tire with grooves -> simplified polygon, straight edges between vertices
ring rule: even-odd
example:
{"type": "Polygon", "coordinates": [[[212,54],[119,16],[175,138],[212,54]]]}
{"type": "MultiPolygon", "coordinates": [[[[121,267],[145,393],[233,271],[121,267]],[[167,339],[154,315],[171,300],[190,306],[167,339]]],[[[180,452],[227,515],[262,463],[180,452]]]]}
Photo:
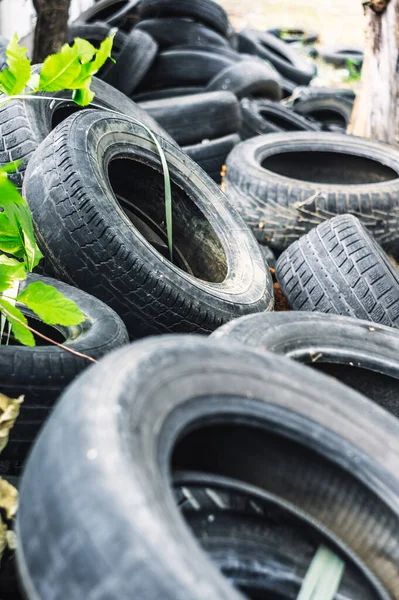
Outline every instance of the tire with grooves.
{"type": "Polygon", "coordinates": [[[323,223],[291,245],[278,259],[276,269],[277,278],[282,290],[291,306],[296,310],[313,311],[340,314],[364,319],[392,327],[399,327],[399,271],[357,219],[351,215],[341,215],[323,223]]]}
{"type": "Polygon", "coordinates": [[[284,250],[297,239],[325,220],[344,213],[351,213],[358,217],[380,244],[395,255],[399,255],[399,149],[389,145],[342,134],[323,132],[287,132],[255,137],[237,145],[228,157],[225,184],[225,191],[230,201],[254,232],[258,240],[278,250],[284,250]]]}
{"type": "Polygon", "coordinates": [[[150,137],[141,127],[122,117],[112,116],[102,111],[82,111],[70,117],[52,132],[41,145],[30,162],[24,187],[25,196],[31,208],[39,242],[48,260],[58,277],[82,288],[108,303],[124,320],[130,336],[135,338],[162,332],[210,332],[226,321],[243,313],[273,309],[273,286],[255,239],[237,213],[231,209],[227,199],[210,178],[181,150],[164,139],[160,140],[171,177],[174,263],[170,263],[165,224],[165,200],[164,181],[159,154],[150,137]]]}
{"type": "Polygon", "coordinates": [[[211,0],[190,0],[190,3],[185,0],[141,0],[139,7],[139,13],[140,21],[147,18],[167,16],[189,17],[208,26],[226,37],[229,29],[229,24],[226,12],[221,6],[211,0]]]}
{"type": "Polygon", "coordinates": [[[164,600],[237,600],[241,598],[208,560],[182,519],[170,489],[170,471],[192,470],[238,479],[275,495],[299,508],[333,532],[369,569],[394,600],[399,599],[399,421],[348,387],[287,358],[220,341],[179,335],[144,340],[110,354],[86,372],[64,394],[40,436],[23,472],[17,521],[17,556],[22,585],[28,596],[48,600],[80,600],[94,594],[98,600],[117,599],[164,600]],[[124,560],[116,561],[110,548],[117,548],[124,560]]]}

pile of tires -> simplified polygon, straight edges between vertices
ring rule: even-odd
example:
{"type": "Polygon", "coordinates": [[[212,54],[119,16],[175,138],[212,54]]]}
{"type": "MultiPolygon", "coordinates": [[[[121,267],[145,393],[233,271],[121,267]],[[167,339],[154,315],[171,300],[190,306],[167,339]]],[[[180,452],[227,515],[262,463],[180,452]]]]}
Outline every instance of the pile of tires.
{"type": "Polygon", "coordinates": [[[16,478],[20,496],[16,523],[17,551],[4,556],[0,574],[0,598],[19,599],[15,578],[27,600],[99,599],[188,600],[277,598],[295,600],[308,584],[308,573],[321,551],[341,566],[335,592],[336,599],[399,600],[399,274],[393,258],[398,257],[399,151],[382,144],[345,135],[354,99],[350,92],[311,87],[316,67],[300,48],[316,41],[317,34],[298,29],[234,32],[223,9],[211,0],[99,0],[70,25],[70,40],[79,35],[98,45],[115,27],[114,63],[106,64],[93,83],[94,102],[81,111],[65,92],[51,93],[39,102],[16,100],[0,108],[1,160],[22,159],[14,180],[31,207],[37,239],[45,258],[41,271],[27,279],[47,281],[76,302],[86,317],[80,327],[39,330],[58,344],[0,346],[0,393],[25,399],[0,463],[1,471],[16,478]],[[166,209],[165,161],[170,176],[172,230],[166,209]]]}

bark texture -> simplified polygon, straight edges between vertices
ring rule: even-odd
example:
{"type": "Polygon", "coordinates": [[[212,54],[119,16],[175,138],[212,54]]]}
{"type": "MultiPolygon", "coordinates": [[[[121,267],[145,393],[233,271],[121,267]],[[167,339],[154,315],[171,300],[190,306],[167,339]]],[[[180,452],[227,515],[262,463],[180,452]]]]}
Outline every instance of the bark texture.
{"type": "Polygon", "coordinates": [[[348,128],[348,133],[397,145],[399,141],[399,0],[376,0],[364,4],[368,20],[364,61],[362,71],[360,91],[357,96],[351,122],[348,128]]]}
{"type": "Polygon", "coordinates": [[[37,20],[34,39],[33,63],[41,63],[49,55],[59,51],[62,45],[66,41],[70,0],[33,0],[33,4],[37,14],[37,20]]]}

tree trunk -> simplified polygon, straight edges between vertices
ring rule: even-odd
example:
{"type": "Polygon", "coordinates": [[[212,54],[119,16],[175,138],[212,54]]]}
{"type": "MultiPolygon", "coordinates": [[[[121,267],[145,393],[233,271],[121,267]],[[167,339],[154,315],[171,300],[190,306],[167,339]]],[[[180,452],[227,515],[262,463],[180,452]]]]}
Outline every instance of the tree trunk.
{"type": "Polygon", "coordinates": [[[397,145],[399,141],[399,0],[371,0],[366,7],[368,20],[365,53],[362,71],[360,89],[355,104],[351,121],[348,128],[348,133],[397,145]]]}
{"type": "Polygon", "coordinates": [[[35,29],[33,59],[32,63],[41,63],[50,54],[58,52],[67,38],[67,32],[69,8],[71,0],[33,0],[33,4],[37,14],[37,21],[35,29]]]}

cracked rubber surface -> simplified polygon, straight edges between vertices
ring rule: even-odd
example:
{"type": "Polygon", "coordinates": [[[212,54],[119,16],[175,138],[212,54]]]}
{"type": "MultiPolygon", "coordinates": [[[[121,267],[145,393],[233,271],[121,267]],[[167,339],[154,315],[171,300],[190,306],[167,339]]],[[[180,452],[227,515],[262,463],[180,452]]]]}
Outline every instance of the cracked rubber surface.
{"type": "Polygon", "coordinates": [[[380,244],[395,255],[399,250],[399,150],[392,146],[341,134],[322,132],[286,132],[254,137],[236,146],[228,157],[225,184],[226,195],[253,231],[259,241],[265,243],[278,250],[284,250],[293,242],[323,221],[343,213],[350,213],[358,217],[380,244]]]}
{"type": "Polygon", "coordinates": [[[36,151],[30,162],[24,187],[26,198],[31,208],[39,242],[57,277],[81,288],[98,297],[111,306],[123,318],[131,337],[167,332],[210,332],[226,321],[242,314],[273,309],[273,291],[272,282],[255,239],[212,180],[182,151],[165,140],[161,140],[172,180],[173,230],[176,257],[180,248],[183,256],[192,266],[191,274],[172,264],[153,247],[135,227],[117,200],[108,177],[108,165],[112,163],[114,192],[128,201],[130,209],[143,211],[165,235],[164,185],[159,156],[148,134],[140,127],[121,117],[111,117],[103,111],[82,111],[70,117],[51,133],[36,151]]]}
{"type": "Polygon", "coordinates": [[[351,316],[393,327],[399,327],[399,271],[356,218],[351,215],[341,215],[323,223],[293,244],[277,260],[276,273],[278,281],[291,306],[296,310],[324,312],[351,316]]]}

